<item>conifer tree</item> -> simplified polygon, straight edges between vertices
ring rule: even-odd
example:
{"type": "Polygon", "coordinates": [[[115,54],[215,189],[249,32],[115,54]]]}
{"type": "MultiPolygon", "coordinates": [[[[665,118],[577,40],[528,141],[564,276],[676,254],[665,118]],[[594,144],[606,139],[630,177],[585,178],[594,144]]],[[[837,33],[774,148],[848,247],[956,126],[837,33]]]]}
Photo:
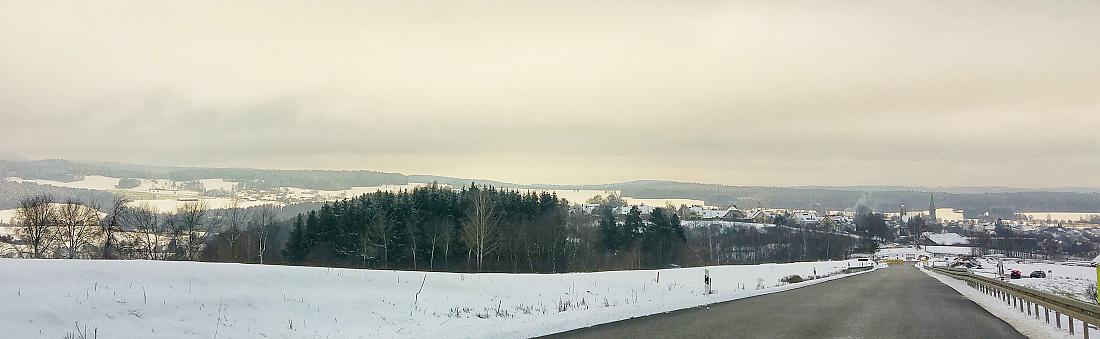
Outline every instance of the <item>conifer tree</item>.
{"type": "Polygon", "coordinates": [[[618,225],[611,206],[606,204],[598,207],[597,212],[599,219],[598,223],[600,240],[605,252],[610,253],[618,251],[622,245],[622,241],[623,235],[622,228],[618,225]]]}
{"type": "Polygon", "coordinates": [[[306,231],[302,214],[298,214],[295,220],[293,227],[290,232],[283,253],[284,257],[291,263],[300,263],[308,254],[306,235],[306,231]]]}

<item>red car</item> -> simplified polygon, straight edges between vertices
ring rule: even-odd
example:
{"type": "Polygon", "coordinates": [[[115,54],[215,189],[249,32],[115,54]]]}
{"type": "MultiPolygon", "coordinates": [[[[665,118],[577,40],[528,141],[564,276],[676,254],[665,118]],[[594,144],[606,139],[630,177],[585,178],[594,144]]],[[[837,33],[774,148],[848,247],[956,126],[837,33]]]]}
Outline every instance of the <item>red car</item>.
{"type": "Polygon", "coordinates": [[[1017,270],[1012,270],[1010,273],[1010,278],[1013,279],[1020,279],[1022,275],[1021,271],[1017,270]]]}

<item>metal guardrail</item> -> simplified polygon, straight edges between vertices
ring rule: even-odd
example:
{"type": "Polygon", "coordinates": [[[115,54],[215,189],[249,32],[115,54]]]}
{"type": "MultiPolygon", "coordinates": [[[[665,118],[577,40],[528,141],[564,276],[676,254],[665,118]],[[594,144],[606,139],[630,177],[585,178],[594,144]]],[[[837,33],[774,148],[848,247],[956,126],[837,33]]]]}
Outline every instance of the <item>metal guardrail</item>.
{"type": "Polygon", "coordinates": [[[1096,325],[1100,325],[1100,306],[1016,285],[996,279],[976,275],[965,269],[936,267],[931,269],[935,272],[966,281],[969,286],[976,289],[985,294],[996,297],[1019,310],[1040,319],[1040,306],[1044,309],[1046,323],[1050,323],[1050,311],[1054,310],[1056,326],[1062,328],[1061,315],[1065,315],[1068,319],[1069,334],[1074,334],[1075,328],[1073,324],[1074,318],[1084,323],[1083,335],[1085,339],[1089,338],[1088,328],[1097,328],[1096,325]]]}

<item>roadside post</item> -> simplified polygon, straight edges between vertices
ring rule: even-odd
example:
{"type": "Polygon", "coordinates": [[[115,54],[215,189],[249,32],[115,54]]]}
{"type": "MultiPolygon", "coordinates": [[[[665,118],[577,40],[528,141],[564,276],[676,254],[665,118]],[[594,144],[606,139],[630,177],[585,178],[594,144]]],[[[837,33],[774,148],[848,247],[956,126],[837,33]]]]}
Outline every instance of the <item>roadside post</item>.
{"type": "Polygon", "coordinates": [[[707,295],[708,295],[712,294],[711,277],[710,279],[709,273],[709,269],[705,269],[704,272],[705,291],[707,295]]]}

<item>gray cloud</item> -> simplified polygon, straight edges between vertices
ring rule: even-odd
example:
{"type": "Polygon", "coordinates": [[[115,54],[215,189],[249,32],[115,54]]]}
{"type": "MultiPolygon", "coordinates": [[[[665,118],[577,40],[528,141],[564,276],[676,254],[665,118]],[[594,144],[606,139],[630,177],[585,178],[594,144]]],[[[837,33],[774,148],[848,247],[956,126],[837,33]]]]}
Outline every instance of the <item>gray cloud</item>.
{"type": "Polygon", "coordinates": [[[332,2],[324,6],[290,2],[96,2],[45,1],[0,3],[0,148],[34,157],[62,157],[166,164],[284,168],[356,168],[490,178],[520,182],[587,183],[652,178],[737,184],[837,184],[1099,186],[1100,101],[1100,22],[1093,18],[1100,5],[1092,2],[855,2],[843,3],[681,2],[332,2]]]}

